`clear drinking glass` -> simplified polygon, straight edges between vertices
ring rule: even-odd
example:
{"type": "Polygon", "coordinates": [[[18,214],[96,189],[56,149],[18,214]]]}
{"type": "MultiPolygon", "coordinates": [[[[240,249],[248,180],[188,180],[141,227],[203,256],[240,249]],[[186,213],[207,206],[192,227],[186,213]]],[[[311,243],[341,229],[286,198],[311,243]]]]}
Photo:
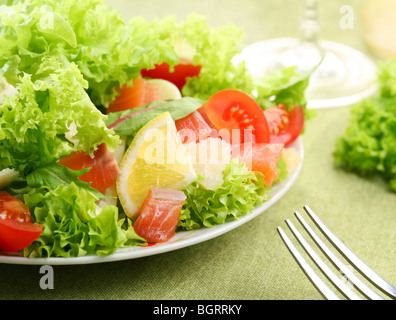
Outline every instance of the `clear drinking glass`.
{"type": "Polygon", "coordinates": [[[351,47],[338,43],[318,39],[320,29],[318,4],[316,0],[306,0],[303,12],[303,19],[300,27],[301,35],[299,39],[293,38],[276,38],[255,43],[246,47],[238,58],[244,60],[247,67],[254,77],[259,77],[265,74],[290,66],[296,66],[300,72],[307,71],[320,63],[311,76],[309,85],[306,91],[309,108],[335,107],[349,105],[371,95],[377,90],[376,79],[377,68],[374,62],[359,51],[351,47]]]}

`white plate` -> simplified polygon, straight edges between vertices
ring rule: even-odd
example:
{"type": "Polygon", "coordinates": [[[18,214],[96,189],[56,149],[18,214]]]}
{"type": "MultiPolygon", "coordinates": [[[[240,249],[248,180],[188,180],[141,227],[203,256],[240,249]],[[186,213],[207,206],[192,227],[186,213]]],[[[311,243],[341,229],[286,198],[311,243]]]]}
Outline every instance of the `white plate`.
{"type": "MultiPolygon", "coordinates": [[[[31,265],[69,265],[90,264],[117,261],[131,259],[149,256],[167,252],[197,244],[210,239],[217,237],[242,225],[254,218],[270,207],[282,197],[290,188],[296,180],[301,170],[302,164],[302,160],[297,169],[292,173],[281,183],[273,188],[271,192],[271,198],[261,206],[256,208],[252,213],[245,215],[238,220],[230,222],[210,228],[205,228],[197,230],[179,232],[171,239],[168,242],[151,246],[143,247],[138,246],[134,247],[119,249],[113,254],[108,256],[102,257],[96,255],[92,255],[80,257],[66,258],[57,257],[45,258],[29,258],[13,255],[0,255],[0,263],[31,265]]],[[[290,146],[298,151],[303,161],[303,145],[300,137],[290,146]]]]}

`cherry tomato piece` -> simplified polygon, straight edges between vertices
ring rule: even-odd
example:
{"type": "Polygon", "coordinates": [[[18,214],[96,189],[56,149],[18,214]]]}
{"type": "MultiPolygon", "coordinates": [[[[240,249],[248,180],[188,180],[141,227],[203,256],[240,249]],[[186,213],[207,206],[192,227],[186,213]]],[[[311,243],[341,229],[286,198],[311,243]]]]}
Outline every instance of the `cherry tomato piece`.
{"type": "Polygon", "coordinates": [[[228,139],[221,135],[225,139],[232,143],[242,143],[252,141],[256,143],[269,143],[270,139],[267,121],[262,109],[254,99],[245,93],[241,91],[233,89],[224,89],[211,96],[205,104],[202,113],[208,118],[210,123],[219,131],[224,129],[228,131],[229,137],[228,139]]]}
{"type": "Polygon", "coordinates": [[[180,63],[174,66],[174,71],[170,73],[170,65],[167,63],[158,64],[152,69],[143,69],[141,72],[142,77],[145,77],[155,79],[164,79],[169,81],[176,85],[181,92],[186,82],[188,77],[195,77],[199,75],[201,70],[201,66],[192,64],[190,61],[184,59],[180,59],[180,63]]]}
{"type": "Polygon", "coordinates": [[[5,191],[0,191],[0,219],[11,219],[23,222],[32,222],[32,218],[29,209],[22,201],[5,191]]]}
{"type": "Polygon", "coordinates": [[[15,252],[23,249],[29,245],[41,235],[42,231],[42,225],[34,223],[32,223],[32,218],[29,209],[22,201],[15,197],[4,191],[0,191],[0,250],[6,252],[15,252]]]}
{"type": "Polygon", "coordinates": [[[286,146],[290,144],[296,140],[301,133],[303,129],[304,125],[304,111],[302,107],[298,105],[288,112],[284,104],[280,104],[264,111],[264,114],[267,120],[269,126],[270,134],[270,143],[281,143],[286,146]]]}
{"type": "Polygon", "coordinates": [[[12,219],[0,219],[0,250],[7,252],[14,252],[19,251],[23,249],[29,245],[41,235],[42,231],[42,225],[34,223],[20,221],[12,219]]]}

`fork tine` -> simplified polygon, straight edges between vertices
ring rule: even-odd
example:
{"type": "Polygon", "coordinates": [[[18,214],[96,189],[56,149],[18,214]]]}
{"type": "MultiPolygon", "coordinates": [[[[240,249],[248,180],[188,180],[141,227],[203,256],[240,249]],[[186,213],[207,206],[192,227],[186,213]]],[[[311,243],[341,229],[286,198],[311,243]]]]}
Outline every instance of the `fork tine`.
{"type": "Polygon", "coordinates": [[[295,215],[304,228],[311,237],[322,251],[324,252],[327,257],[346,277],[351,282],[367,297],[374,300],[383,300],[384,298],[379,295],[372,290],[365,284],[354,274],[352,270],[339,260],[337,256],[330,250],[317,234],[309,225],[301,215],[297,212],[295,212],[295,215]]]}
{"type": "MultiPolygon", "coordinates": [[[[315,223],[318,227],[326,236],[329,240],[349,262],[359,270],[364,276],[385,293],[392,297],[392,298],[396,298],[396,288],[382,278],[376,273],[371,269],[362,261],[336,237],[316,215],[308,206],[304,206],[304,209],[310,217],[315,223]]],[[[342,269],[338,266],[347,276],[350,279],[358,278],[353,275],[348,268],[342,268],[342,269]]],[[[367,295],[368,292],[364,291],[362,292],[370,298],[372,294],[367,295]]],[[[359,283],[356,283],[352,279],[352,281],[357,287],[359,283]]],[[[383,298],[378,295],[372,299],[379,298],[383,298]]],[[[359,289],[363,289],[360,286],[359,289]]]]}
{"type": "Polygon", "coordinates": [[[343,282],[337,276],[326,264],[312,248],[295,227],[289,219],[287,219],[286,222],[290,229],[297,239],[301,245],[305,250],[311,258],[328,278],[346,297],[352,300],[363,300],[356,294],[343,282]]]}
{"type": "Polygon", "coordinates": [[[314,285],[324,297],[330,300],[341,300],[323,281],[315,272],[306,261],[302,256],[294,245],[284,232],[281,227],[276,228],[287,247],[289,249],[293,256],[306,274],[309,279],[311,280],[314,285]]]}

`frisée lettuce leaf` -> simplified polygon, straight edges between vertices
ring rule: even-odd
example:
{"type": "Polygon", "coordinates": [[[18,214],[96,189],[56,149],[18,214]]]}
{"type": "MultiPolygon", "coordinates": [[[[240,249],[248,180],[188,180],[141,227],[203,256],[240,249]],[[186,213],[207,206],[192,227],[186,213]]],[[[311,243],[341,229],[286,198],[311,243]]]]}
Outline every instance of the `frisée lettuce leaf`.
{"type": "Polygon", "coordinates": [[[36,77],[40,77],[40,66],[43,60],[53,57],[61,64],[75,63],[89,84],[88,94],[96,106],[106,106],[113,100],[115,93],[113,89],[117,86],[126,83],[139,76],[141,68],[149,68],[164,61],[176,61],[177,57],[170,42],[161,36],[156,21],[149,22],[141,17],[134,18],[128,23],[124,22],[120,13],[112,9],[106,1],[100,0],[77,1],[73,0],[16,0],[9,6],[0,6],[0,73],[4,75],[11,84],[15,86],[19,81],[24,72],[36,77]]]}
{"type": "Polygon", "coordinates": [[[177,48],[180,41],[184,42],[190,50],[176,50],[181,58],[187,58],[197,65],[201,65],[201,70],[198,77],[187,78],[187,82],[182,91],[183,95],[197,98],[206,101],[210,96],[223,89],[237,89],[253,97],[264,110],[276,104],[281,103],[285,104],[288,110],[292,109],[295,105],[301,105],[304,109],[307,119],[315,114],[306,108],[305,90],[308,84],[311,71],[301,74],[296,71],[296,67],[285,68],[271,74],[265,75],[261,78],[255,79],[251,76],[244,62],[236,62],[235,58],[241,51],[243,44],[244,30],[230,23],[221,27],[215,28],[208,25],[206,17],[196,14],[190,14],[186,20],[178,23],[174,17],[169,17],[158,22],[164,38],[168,39],[177,48]]]}
{"type": "Polygon", "coordinates": [[[25,194],[24,199],[29,208],[33,208],[33,214],[36,222],[43,225],[43,232],[35,242],[24,250],[24,255],[28,257],[78,257],[93,254],[101,256],[112,254],[120,247],[142,244],[147,242],[137,235],[131,225],[131,220],[119,219],[118,210],[116,206],[105,205],[98,213],[96,203],[99,199],[91,192],[84,188],[80,188],[73,182],[67,185],[61,184],[54,189],[40,194],[39,190],[25,194]],[[123,222],[127,223],[127,228],[122,228],[123,222]]]}
{"type": "Polygon", "coordinates": [[[72,62],[68,68],[57,68],[53,70],[54,65],[50,60],[42,65],[40,70],[44,72],[51,70],[49,74],[41,79],[34,81],[30,75],[25,74],[16,88],[19,94],[3,97],[3,103],[0,107],[0,169],[13,168],[25,176],[36,168],[42,167],[70,154],[74,151],[83,150],[91,155],[100,143],[106,143],[110,150],[114,150],[118,145],[120,141],[113,131],[107,128],[105,122],[105,116],[95,107],[84,89],[87,85],[76,65],[72,62]]]}
{"type": "MultiPolygon", "coordinates": [[[[181,57],[177,44],[182,41],[194,49],[192,62],[202,66],[200,76],[188,80],[183,92],[184,98],[172,104],[172,117],[178,119],[197,109],[210,96],[221,89],[234,88],[252,95],[264,109],[281,101],[289,107],[299,104],[305,106],[304,91],[309,77],[298,77],[294,69],[286,69],[259,82],[253,81],[243,63],[236,65],[231,60],[240,50],[243,31],[231,24],[218,28],[209,28],[205,17],[192,14],[180,25],[173,17],[149,22],[138,16],[126,24],[118,12],[111,9],[105,0],[0,0],[0,75],[17,90],[15,94],[1,96],[0,109],[0,170],[13,167],[20,175],[22,188],[12,185],[8,188],[29,206],[34,221],[43,225],[43,234],[23,252],[27,257],[76,257],[91,254],[106,255],[114,253],[117,248],[141,244],[146,242],[134,232],[131,222],[116,205],[97,206],[104,196],[77,178],[84,172],[69,170],[57,164],[58,160],[76,151],[83,151],[92,155],[100,144],[106,144],[109,151],[114,151],[121,142],[118,134],[131,136],[157,112],[162,111],[161,106],[143,114],[142,110],[154,106],[150,105],[133,111],[123,112],[105,116],[105,109],[118,93],[115,89],[141,76],[141,70],[166,62],[173,68],[181,57]],[[179,106],[187,101],[189,105],[179,106]]],[[[248,170],[243,164],[232,161],[224,171],[224,183],[213,190],[206,190],[196,181],[184,190],[187,200],[180,217],[179,229],[191,229],[214,226],[247,214],[267,200],[270,188],[266,186],[262,175],[248,170]]],[[[277,181],[286,177],[282,170],[277,181]]],[[[281,160],[279,167],[286,168],[281,160]]]]}
{"type": "Polygon", "coordinates": [[[23,250],[23,255],[30,258],[41,257],[76,257],[94,254],[102,256],[112,254],[119,248],[127,246],[133,246],[146,243],[147,242],[136,234],[132,226],[132,221],[121,212],[117,206],[109,205],[104,195],[91,187],[89,183],[77,179],[85,170],[72,170],[57,163],[53,163],[42,168],[38,168],[32,172],[25,178],[8,185],[7,190],[23,201],[29,208],[34,222],[42,224],[43,232],[37,240],[23,250]]]}
{"type": "Polygon", "coordinates": [[[391,189],[396,192],[396,84],[396,60],[392,59],[381,63],[378,76],[379,90],[378,94],[362,101],[351,108],[350,113],[349,123],[344,133],[336,141],[334,153],[334,158],[336,165],[348,171],[352,171],[364,176],[376,174],[384,177],[389,183],[391,189]]]}
{"type": "Polygon", "coordinates": [[[187,199],[182,209],[178,229],[183,230],[197,229],[203,227],[211,227],[215,225],[225,223],[226,221],[235,220],[244,215],[251,212],[255,207],[261,205],[264,201],[268,199],[268,193],[271,188],[266,186],[263,175],[258,172],[249,171],[245,164],[240,162],[236,159],[232,159],[223,172],[224,183],[213,190],[206,189],[199,184],[199,180],[195,181],[184,190],[187,199]]]}

